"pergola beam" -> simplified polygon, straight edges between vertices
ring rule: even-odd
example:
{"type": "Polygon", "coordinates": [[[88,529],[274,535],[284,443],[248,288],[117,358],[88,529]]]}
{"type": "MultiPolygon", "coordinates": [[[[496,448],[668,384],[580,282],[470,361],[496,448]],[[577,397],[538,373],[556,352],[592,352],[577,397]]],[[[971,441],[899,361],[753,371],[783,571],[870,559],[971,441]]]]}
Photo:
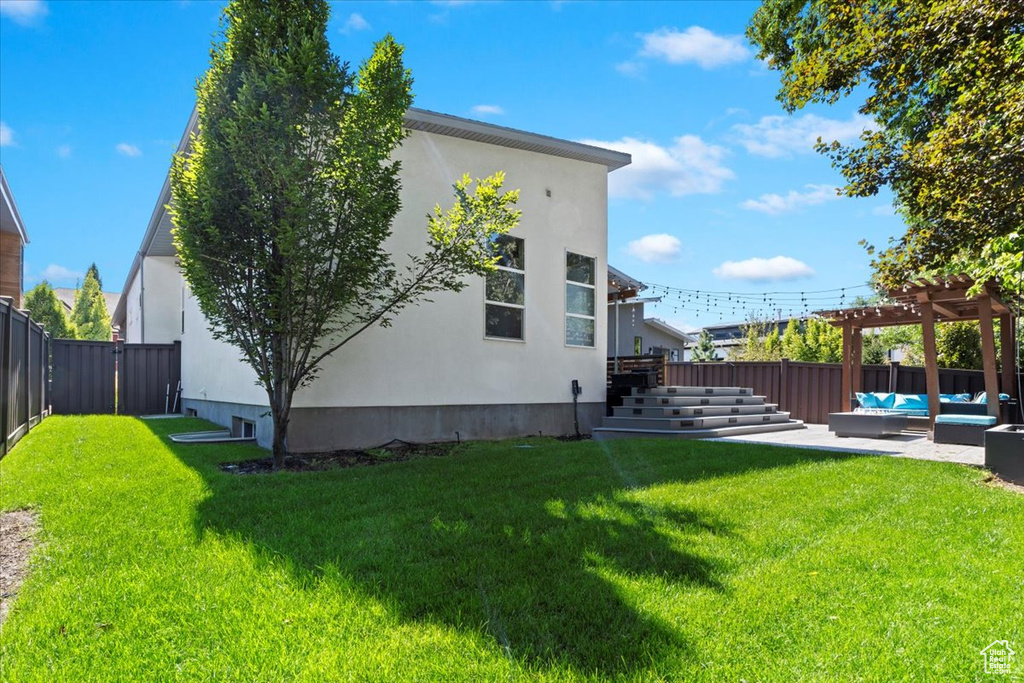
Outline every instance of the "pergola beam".
{"type": "Polygon", "coordinates": [[[985,390],[987,397],[987,412],[991,416],[999,417],[999,399],[998,380],[996,364],[996,354],[991,303],[987,295],[979,298],[979,320],[981,335],[982,355],[985,390]]]}
{"type": "Polygon", "coordinates": [[[928,401],[929,423],[929,433],[933,434],[935,418],[939,413],[940,408],[939,391],[939,376],[937,362],[937,354],[935,332],[935,317],[931,302],[927,302],[922,309],[922,325],[926,382],[928,401]]]}

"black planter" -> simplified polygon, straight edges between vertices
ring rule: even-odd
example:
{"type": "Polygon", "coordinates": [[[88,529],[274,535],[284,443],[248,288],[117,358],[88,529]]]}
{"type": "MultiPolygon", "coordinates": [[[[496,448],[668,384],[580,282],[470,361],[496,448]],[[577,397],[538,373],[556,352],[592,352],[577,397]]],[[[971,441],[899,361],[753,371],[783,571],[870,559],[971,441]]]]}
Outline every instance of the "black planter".
{"type": "Polygon", "coordinates": [[[985,431],[985,466],[1005,480],[1024,485],[1024,425],[1014,424],[1006,424],[985,431]]]}

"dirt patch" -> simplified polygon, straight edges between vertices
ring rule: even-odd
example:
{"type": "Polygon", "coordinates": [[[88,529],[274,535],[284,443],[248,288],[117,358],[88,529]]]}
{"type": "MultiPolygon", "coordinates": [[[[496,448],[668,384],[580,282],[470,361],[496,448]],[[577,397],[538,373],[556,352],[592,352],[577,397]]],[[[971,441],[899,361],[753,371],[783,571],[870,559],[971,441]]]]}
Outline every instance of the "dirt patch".
{"type": "MultiPolygon", "coordinates": [[[[379,447],[363,450],[344,450],[316,453],[292,455],[286,459],[283,469],[289,471],[320,471],[353,467],[378,465],[393,462],[399,462],[421,457],[443,457],[449,455],[457,448],[458,444],[453,442],[421,444],[395,440],[379,447]]],[[[224,463],[220,465],[221,470],[234,474],[256,474],[274,472],[274,463],[272,457],[230,463],[224,463]]]]}
{"type": "Polygon", "coordinates": [[[30,554],[35,544],[35,536],[39,528],[38,513],[30,510],[16,510],[0,514],[0,625],[4,622],[19,588],[27,574],[30,554]]]}
{"type": "Polygon", "coordinates": [[[995,475],[991,475],[983,480],[986,484],[993,486],[997,486],[1020,494],[1024,494],[1024,485],[1016,484],[1002,479],[995,475]]]}

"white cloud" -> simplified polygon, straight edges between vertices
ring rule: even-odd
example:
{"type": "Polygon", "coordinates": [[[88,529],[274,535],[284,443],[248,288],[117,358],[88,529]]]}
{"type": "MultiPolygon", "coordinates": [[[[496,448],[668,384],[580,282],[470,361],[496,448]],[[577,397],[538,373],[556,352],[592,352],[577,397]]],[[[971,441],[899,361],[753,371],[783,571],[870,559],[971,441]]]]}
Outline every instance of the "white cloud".
{"type": "Polygon", "coordinates": [[[681,32],[676,29],[663,28],[653,32],[640,35],[643,45],[637,56],[663,60],[671,64],[696,63],[705,69],[709,69],[746,60],[749,55],[749,51],[742,36],[721,36],[699,26],[692,26],[681,32]]]}
{"type": "Polygon", "coordinates": [[[627,137],[617,141],[580,140],[581,143],[628,153],[632,155],[632,164],[609,174],[609,194],[614,197],[650,200],[658,192],[667,192],[673,196],[680,196],[692,194],[711,194],[719,192],[724,182],[735,178],[733,171],[721,164],[727,151],[722,147],[708,144],[695,135],[685,135],[674,139],[672,147],[663,147],[655,143],[627,137]]]}
{"type": "Polygon", "coordinates": [[[60,283],[70,283],[84,279],[84,273],[72,270],[57,264],[49,264],[39,275],[40,280],[45,279],[56,285],[60,283]]]}
{"type": "Polygon", "coordinates": [[[370,24],[359,13],[352,13],[348,18],[340,30],[345,34],[349,34],[360,31],[367,30],[371,28],[370,24]]]}
{"type": "Polygon", "coordinates": [[[142,155],[141,150],[136,146],[122,141],[121,143],[117,144],[115,148],[117,152],[125,156],[132,157],[138,157],[142,155]]]}
{"type": "Polygon", "coordinates": [[[504,109],[498,105],[481,104],[472,107],[472,112],[477,115],[504,115],[505,113],[504,109]]]}
{"type": "Polygon", "coordinates": [[[715,275],[723,279],[738,280],[757,282],[791,280],[814,276],[814,271],[808,265],[794,258],[783,256],[777,256],[769,259],[759,258],[752,258],[742,261],[727,261],[723,263],[713,271],[715,275]]]}
{"type": "Polygon", "coordinates": [[[632,77],[636,77],[641,76],[644,70],[642,62],[630,60],[619,63],[617,63],[614,68],[621,74],[632,77]]]}
{"type": "Polygon", "coordinates": [[[757,199],[748,199],[741,204],[742,208],[772,215],[777,215],[792,212],[807,206],[817,205],[840,198],[834,186],[826,185],[809,184],[805,186],[807,192],[800,192],[792,190],[784,196],[775,193],[763,194],[757,199]]]}
{"type": "Polygon", "coordinates": [[[56,154],[61,158],[69,158],[72,153],[72,149],[70,145],[64,144],[66,145],[61,145],[56,148],[56,154]]]}
{"type": "Polygon", "coordinates": [[[2,121],[0,121],[0,147],[7,146],[14,146],[14,135],[13,130],[2,121]]]}
{"type": "Polygon", "coordinates": [[[679,239],[671,235],[662,233],[643,236],[639,239],[629,242],[626,248],[627,253],[646,263],[670,263],[678,260],[682,254],[682,244],[679,239]]]}
{"type": "Polygon", "coordinates": [[[0,0],[0,15],[8,17],[18,24],[25,25],[31,25],[40,20],[48,14],[48,9],[45,3],[41,0],[0,0]]]}
{"type": "Polygon", "coordinates": [[[819,137],[825,142],[836,140],[846,143],[856,140],[863,130],[873,128],[873,122],[869,117],[858,114],[853,115],[846,121],[825,118],[810,114],[799,117],[774,115],[762,117],[756,124],[737,124],[733,126],[733,131],[738,134],[738,142],[751,154],[774,158],[789,157],[796,153],[808,153],[813,151],[815,143],[819,137]]]}

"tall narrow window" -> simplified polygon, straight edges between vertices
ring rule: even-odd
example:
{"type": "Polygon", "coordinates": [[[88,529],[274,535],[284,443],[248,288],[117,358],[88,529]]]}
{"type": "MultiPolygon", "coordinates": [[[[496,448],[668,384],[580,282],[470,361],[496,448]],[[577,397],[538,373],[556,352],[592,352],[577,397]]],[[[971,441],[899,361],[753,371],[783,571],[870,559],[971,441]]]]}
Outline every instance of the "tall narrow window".
{"type": "Polygon", "coordinates": [[[566,251],[566,298],[565,343],[570,346],[594,347],[595,337],[595,259],[566,251]]]}
{"type": "Polygon", "coordinates": [[[485,286],[485,336],[493,338],[523,340],[525,300],[525,258],[524,239],[504,235],[495,238],[493,247],[499,258],[497,270],[487,275],[485,286]]]}

